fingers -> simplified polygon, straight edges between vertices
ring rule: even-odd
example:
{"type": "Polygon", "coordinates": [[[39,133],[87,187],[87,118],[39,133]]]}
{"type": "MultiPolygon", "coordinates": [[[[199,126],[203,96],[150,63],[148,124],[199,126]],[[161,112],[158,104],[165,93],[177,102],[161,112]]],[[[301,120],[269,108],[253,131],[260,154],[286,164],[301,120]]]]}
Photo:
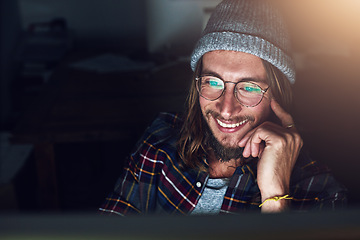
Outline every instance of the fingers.
{"type": "Polygon", "coordinates": [[[260,153],[260,145],[262,141],[262,139],[261,139],[255,135],[255,137],[253,137],[254,135],[253,135],[248,139],[250,139],[245,146],[243,152],[243,156],[247,158],[251,156],[256,157],[258,157],[260,153]]]}
{"type": "Polygon", "coordinates": [[[294,123],[292,116],[283,109],[276,101],[277,100],[271,99],[271,107],[274,113],[279,119],[281,122],[282,126],[276,124],[271,122],[266,122],[258,126],[249,132],[242,138],[238,144],[239,147],[243,147],[243,155],[246,159],[251,156],[254,157],[260,157],[266,146],[271,145],[275,145],[281,142],[298,142],[296,138],[301,138],[297,132],[294,123]]]}
{"type": "Polygon", "coordinates": [[[250,138],[253,134],[255,130],[252,130],[248,132],[241,140],[238,144],[240,148],[241,147],[244,148],[243,151],[243,156],[246,158],[250,157],[251,153],[251,147],[250,142],[252,141],[249,141],[250,138]]]}
{"type": "Polygon", "coordinates": [[[239,143],[239,147],[243,147],[243,155],[246,159],[251,156],[254,157],[261,157],[262,152],[264,151],[266,146],[279,146],[279,145],[284,147],[289,144],[292,143],[301,147],[301,138],[297,131],[290,130],[271,122],[265,122],[256,128],[250,131],[243,137],[239,143]]]}
{"type": "Polygon", "coordinates": [[[247,149],[244,150],[246,157],[247,158],[251,156],[254,157],[260,157],[262,152],[263,152],[265,146],[264,141],[258,136],[260,135],[254,135],[254,137],[249,142],[250,144],[245,145],[248,146],[247,149]]]}
{"type": "Polygon", "coordinates": [[[281,122],[282,126],[286,128],[292,128],[294,127],[294,123],[293,119],[290,114],[285,111],[279,104],[275,99],[271,99],[271,107],[276,116],[278,117],[281,122]]]}
{"type": "Polygon", "coordinates": [[[243,151],[243,156],[246,158],[251,156],[254,157],[260,157],[263,150],[264,150],[265,146],[265,142],[269,142],[270,138],[272,138],[274,134],[278,135],[276,130],[272,129],[273,128],[272,123],[267,123],[263,125],[258,127],[259,128],[254,129],[246,134],[243,139],[239,142],[239,146],[244,148],[243,151]]]}

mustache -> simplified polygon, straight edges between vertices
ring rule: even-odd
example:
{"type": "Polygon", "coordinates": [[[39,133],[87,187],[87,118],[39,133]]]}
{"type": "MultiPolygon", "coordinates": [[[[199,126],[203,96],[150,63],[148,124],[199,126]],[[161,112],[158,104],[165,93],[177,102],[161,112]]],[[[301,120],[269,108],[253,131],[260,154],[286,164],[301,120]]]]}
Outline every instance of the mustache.
{"type": "Polygon", "coordinates": [[[212,110],[208,110],[205,112],[206,116],[212,115],[210,116],[214,116],[212,117],[225,121],[238,122],[242,122],[240,121],[246,120],[250,122],[254,122],[255,120],[256,119],[252,116],[251,115],[235,116],[228,119],[223,118],[220,113],[216,112],[212,110]]]}

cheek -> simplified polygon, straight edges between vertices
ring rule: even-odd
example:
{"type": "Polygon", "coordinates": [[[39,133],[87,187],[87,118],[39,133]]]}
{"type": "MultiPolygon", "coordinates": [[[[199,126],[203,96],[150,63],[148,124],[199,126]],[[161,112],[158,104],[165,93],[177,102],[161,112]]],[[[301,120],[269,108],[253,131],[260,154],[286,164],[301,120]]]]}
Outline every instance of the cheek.
{"type": "Polygon", "coordinates": [[[258,124],[259,124],[267,120],[268,120],[269,116],[270,116],[271,112],[270,102],[264,102],[253,109],[253,114],[258,124]]]}
{"type": "Polygon", "coordinates": [[[211,106],[211,101],[207,100],[200,96],[199,97],[199,104],[202,112],[205,116],[205,112],[207,108],[208,110],[209,106],[210,104],[211,106]]]}

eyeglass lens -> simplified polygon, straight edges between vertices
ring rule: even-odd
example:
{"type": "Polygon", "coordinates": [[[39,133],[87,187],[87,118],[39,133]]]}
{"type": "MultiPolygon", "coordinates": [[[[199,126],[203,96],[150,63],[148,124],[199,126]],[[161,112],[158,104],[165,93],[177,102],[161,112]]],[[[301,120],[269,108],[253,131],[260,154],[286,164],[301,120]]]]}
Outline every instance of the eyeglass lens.
{"type": "MultiPolygon", "coordinates": [[[[234,93],[238,101],[242,104],[249,107],[254,106],[260,103],[263,97],[263,90],[257,84],[250,82],[236,82],[234,93]]],[[[197,88],[201,96],[209,100],[215,100],[221,97],[225,89],[225,82],[217,77],[207,76],[202,77],[198,78],[197,88]]]]}

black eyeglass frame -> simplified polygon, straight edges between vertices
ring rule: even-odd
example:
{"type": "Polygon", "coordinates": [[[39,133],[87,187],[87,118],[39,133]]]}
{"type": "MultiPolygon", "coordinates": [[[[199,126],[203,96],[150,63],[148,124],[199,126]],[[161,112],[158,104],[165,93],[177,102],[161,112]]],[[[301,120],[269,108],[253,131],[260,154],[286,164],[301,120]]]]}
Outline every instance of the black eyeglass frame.
{"type": "Polygon", "coordinates": [[[226,83],[230,83],[235,84],[234,91],[233,93],[236,99],[242,106],[249,107],[254,107],[260,104],[265,94],[268,90],[270,87],[270,86],[265,89],[264,89],[257,84],[253,82],[249,81],[244,81],[246,80],[236,82],[226,81],[218,77],[209,75],[203,75],[205,76],[201,76],[195,77],[196,84],[196,88],[200,96],[207,100],[212,101],[214,101],[222,97],[222,96],[226,90],[226,83]],[[254,84],[255,85],[261,89],[261,98],[259,102],[257,104],[249,106],[246,105],[241,102],[237,95],[237,90],[236,85],[243,82],[248,83],[254,84]],[[207,98],[202,95],[200,90],[199,87],[200,87],[198,81],[204,77],[213,77],[218,79],[224,82],[224,88],[218,98],[212,99],[207,98]]]}

